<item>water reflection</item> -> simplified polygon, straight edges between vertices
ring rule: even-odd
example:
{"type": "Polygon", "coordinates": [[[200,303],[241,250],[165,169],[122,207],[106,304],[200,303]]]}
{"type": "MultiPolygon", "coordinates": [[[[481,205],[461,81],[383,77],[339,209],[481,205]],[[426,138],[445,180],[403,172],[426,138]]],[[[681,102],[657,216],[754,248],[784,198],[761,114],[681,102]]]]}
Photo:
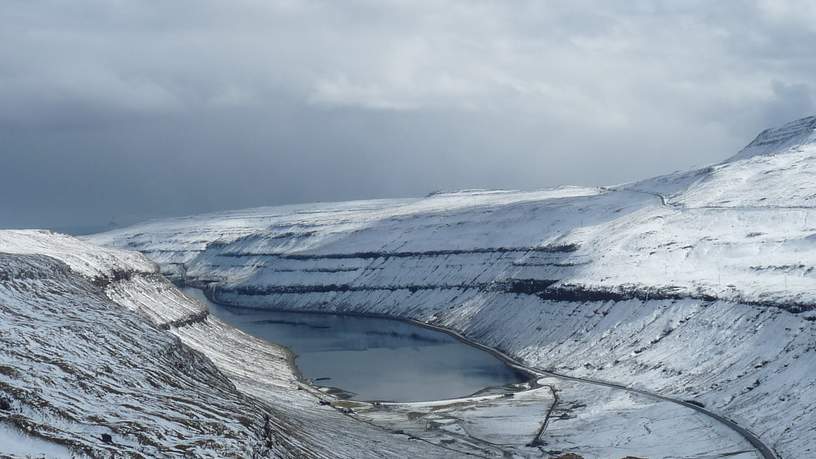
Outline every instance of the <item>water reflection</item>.
{"type": "MultiPolygon", "coordinates": [[[[446,334],[408,323],[386,319],[340,315],[263,311],[225,307],[207,302],[214,315],[254,336],[289,347],[297,356],[296,362],[303,375],[322,385],[336,387],[351,393],[353,399],[405,401],[434,400],[469,395],[485,388],[521,382],[523,377],[490,354],[461,342],[446,334]]],[[[189,289],[186,293],[202,298],[201,292],[189,289]]]]}

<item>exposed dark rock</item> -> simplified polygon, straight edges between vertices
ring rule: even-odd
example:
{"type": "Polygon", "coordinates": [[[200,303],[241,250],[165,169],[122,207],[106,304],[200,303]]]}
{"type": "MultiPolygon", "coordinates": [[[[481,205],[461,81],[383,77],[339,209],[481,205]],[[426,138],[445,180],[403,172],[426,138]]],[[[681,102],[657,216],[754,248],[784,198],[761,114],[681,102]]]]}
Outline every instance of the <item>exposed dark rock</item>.
{"type": "Polygon", "coordinates": [[[494,289],[510,293],[531,294],[529,295],[542,293],[549,287],[558,282],[557,280],[539,279],[512,279],[499,283],[497,283],[494,289]]]}
{"type": "Polygon", "coordinates": [[[278,252],[261,253],[257,252],[225,252],[218,255],[225,257],[242,257],[246,256],[257,257],[274,257],[283,259],[300,260],[345,259],[376,259],[424,257],[477,254],[504,253],[569,253],[577,251],[581,246],[574,244],[564,244],[562,245],[552,245],[536,247],[507,247],[487,248],[420,251],[386,252],[361,252],[326,254],[290,254],[278,252]]]}
{"type": "Polygon", "coordinates": [[[159,328],[164,330],[168,330],[172,328],[178,328],[193,324],[202,322],[207,319],[209,315],[209,311],[205,310],[198,313],[187,316],[183,318],[171,321],[160,325],[159,328]]]}
{"type": "Polygon", "coordinates": [[[11,411],[12,409],[12,405],[11,400],[3,396],[0,396],[0,411],[11,411]]]}

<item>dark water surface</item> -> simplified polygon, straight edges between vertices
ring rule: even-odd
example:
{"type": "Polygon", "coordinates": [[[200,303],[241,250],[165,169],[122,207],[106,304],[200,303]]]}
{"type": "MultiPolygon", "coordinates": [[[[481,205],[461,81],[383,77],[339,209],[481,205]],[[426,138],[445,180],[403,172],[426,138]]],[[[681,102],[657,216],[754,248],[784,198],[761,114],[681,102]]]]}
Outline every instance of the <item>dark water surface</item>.
{"type": "Polygon", "coordinates": [[[237,328],[262,339],[288,347],[297,355],[296,364],[304,376],[313,380],[317,385],[335,387],[351,394],[350,398],[358,400],[418,401],[438,400],[470,395],[486,388],[522,382],[525,378],[491,354],[468,345],[444,333],[401,321],[344,315],[265,311],[221,306],[206,300],[199,289],[185,289],[185,293],[207,303],[212,314],[237,328]]]}

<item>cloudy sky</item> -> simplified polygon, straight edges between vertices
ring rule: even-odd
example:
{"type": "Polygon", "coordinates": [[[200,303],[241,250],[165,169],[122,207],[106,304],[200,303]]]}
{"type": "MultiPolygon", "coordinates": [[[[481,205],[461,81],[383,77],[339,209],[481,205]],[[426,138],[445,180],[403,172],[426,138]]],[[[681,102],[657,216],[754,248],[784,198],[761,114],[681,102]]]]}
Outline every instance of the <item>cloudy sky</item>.
{"type": "Polygon", "coordinates": [[[809,0],[723,1],[363,0],[4,0],[0,12],[0,227],[91,228],[150,217],[295,202],[423,195],[433,190],[477,187],[531,189],[561,184],[611,184],[719,161],[735,152],[763,128],[816,112],[816,3],[809,0]]]}

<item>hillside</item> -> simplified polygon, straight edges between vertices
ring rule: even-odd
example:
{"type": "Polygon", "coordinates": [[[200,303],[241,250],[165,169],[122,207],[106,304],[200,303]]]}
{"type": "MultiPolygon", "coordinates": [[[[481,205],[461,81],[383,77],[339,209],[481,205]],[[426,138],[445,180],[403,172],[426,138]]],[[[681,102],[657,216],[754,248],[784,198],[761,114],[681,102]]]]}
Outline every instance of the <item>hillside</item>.
{"type": "Polygon", "coordinates": [[[475,190],[436,194],[420,199],[383,200],[261,208],[150,222],[90,237],[92,242],[142,252],[177,281],[204,288],[219,302],[243,306],[385,314],[440,325],[519,358],[531,366],[589,378],[619,382],[677,398],[695,400],[753,430],[783,457],[809,457],[816,453],[816,382],[815,282],[816,278],[816,188],[816,118],[811,117],[763,132],[740,153],[717,165],[628,184],[598,188],[567,187],[530,192],[475,190]]]}
{"type": "Polygon", "coordinates": [[[400,454],[445,456],[446,451],[409,441],[360,423],[350,423],[341,413],[318,404],[319,396],[301,386],[292,370],[289,352],[253,338],[209,317],[203,305],[183,295],[159,273],[155,265],[138,253],[97,247],[74,238],[45,231],[0,231],[0,441],[0,457],[23,457],[45,453],[50,457],[109,457],[296,457],[300,458],[379,457],[400,454]]]}

